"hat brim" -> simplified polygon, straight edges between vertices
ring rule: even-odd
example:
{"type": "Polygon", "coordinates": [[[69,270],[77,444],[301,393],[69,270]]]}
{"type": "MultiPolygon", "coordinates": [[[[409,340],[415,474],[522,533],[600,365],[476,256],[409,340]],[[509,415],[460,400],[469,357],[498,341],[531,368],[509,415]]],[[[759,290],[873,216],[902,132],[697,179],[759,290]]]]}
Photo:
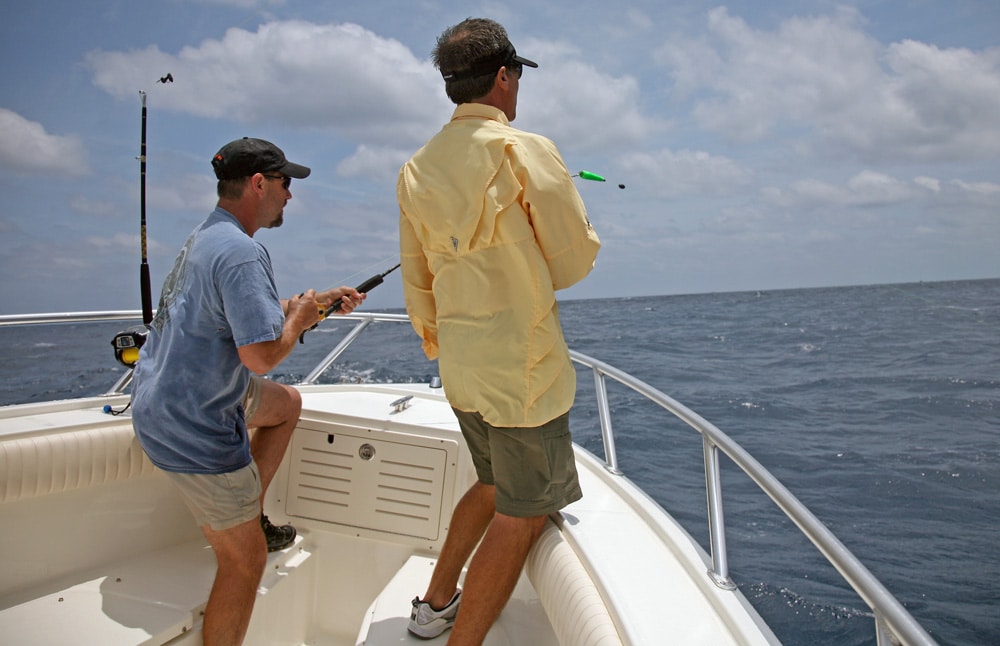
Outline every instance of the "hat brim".
{"type": "Polygon", "coordinates": [[[284,165],[275,169],[286,177],[290,177],[296,179],[302,179],[306,178],[311,174],[311,168],[304,166],[287,161],[284,165]]]}
{"type": "Polygon", "coordinates": [[[522,57],[518,55],[513,56],[513,61],[522,65],[534,68],[538,68],[538,64],[528,59],[522,57]]]}

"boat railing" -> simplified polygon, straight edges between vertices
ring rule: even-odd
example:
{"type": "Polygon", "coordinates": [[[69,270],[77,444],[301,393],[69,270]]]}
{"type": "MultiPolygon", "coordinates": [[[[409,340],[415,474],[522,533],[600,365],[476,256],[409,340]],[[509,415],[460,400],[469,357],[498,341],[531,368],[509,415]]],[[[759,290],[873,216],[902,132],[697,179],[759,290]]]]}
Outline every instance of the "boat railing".
{"type": "MultiPolygon", "coordinates": [[[[892,594],[841,542],[823,523],[772,474],[741,446],[715,426],[671,397],[623,371],[579,352],[570,350],[572,361],[592,371],[605,460],[605,469],[617,476],[624,476],[618,465],[607,387],[608,377],[639,394],[669,412],[699,433],[702,438],[705,472],[711,566],[707,574],[720,588],[732,590],[736,588],[729,574],[723,507],[720,452],[729,457],[794,523],[861,598],[873,612],[878,646],[900,643],[909,645],[936,644],[933,639],[892,594]]],[[[409,322],[406,314],[356,312],[341,318],[358,322],[299,384],[306,385],[315,383],[368,326],[375,322],[409,322]]],[[[140,319],[141,312],[83,312],[59,314],[0,316],[0,326],[9,325],[126,320],[140,319]]],[[[130,370],[105,395],[121,395],[131,380],[130,370]]]]}
{"type": "Polygon", "coordinates": [[[619,474],[605,380],[610,378],[638,393],[671,413],[702,435],[712,566],[708,573],[718,587],[733,589],[735,585],[729,576],[725,531],[720,461],[720,451],[728,456],[796,525],[870,608],[874,615],[878,646],[900,643],[909,645],[937,643],[892,594],[826,526],[772,474],[740,445],[712,424],[671,397],[636,378],[610,365],[578,352],[570,350],[573,361],[592,370],[605,454],[605,466],[611,473],[619,474]]]}

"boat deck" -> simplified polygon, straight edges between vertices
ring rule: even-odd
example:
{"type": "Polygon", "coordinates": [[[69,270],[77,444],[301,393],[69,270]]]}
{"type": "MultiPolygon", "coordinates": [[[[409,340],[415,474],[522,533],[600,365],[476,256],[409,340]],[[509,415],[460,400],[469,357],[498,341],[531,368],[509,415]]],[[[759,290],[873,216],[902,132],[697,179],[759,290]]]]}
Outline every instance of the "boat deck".
{"type": "MultiPolygon", "coordinates": [[[[440,392],[421,386],[303,386],[304,412],[286,457],[264,504],[274,522],[291,522],[301,531],[295,546],[270,556],[245,643],[313,645],[431,643],[408,636],[405,629],[413,597],[423,593],[447,532],[451,510],[475,476],[451,411],[440,392]]],[[[121,409],[126,399],[0,408],[0,502],[6,523],[0,538],[0,633],[20,643],[70,643],[81,640],[105,644],[200,644],[200,619],[214,575],[214,557],[164,475],[151,467],[134,440],[128,415],[114,417],[101,411],[105,403],[121,409]]],[[[777,642],[740,594],[716,588],[707,574],[708,558],[672,520],[621,476],[611,474],[590,454],[578,448],[578,464],[585,497],[554,517],[533,552],[513,597],[487,639],[487,645],[655,644],[667,633],[689,644],[765,644],[777,642]]]]}

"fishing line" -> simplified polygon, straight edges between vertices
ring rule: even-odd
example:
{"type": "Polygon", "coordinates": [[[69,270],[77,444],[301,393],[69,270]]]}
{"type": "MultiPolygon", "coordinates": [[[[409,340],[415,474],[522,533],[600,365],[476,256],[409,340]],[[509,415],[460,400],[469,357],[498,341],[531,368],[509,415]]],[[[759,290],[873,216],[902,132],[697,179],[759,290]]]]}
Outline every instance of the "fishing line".
{"type": "MultiPolygon", "coordinates": [[[[397,263],[386,271],[373,275],[355,288],[358,292],[367,293],[384,282],[385,277],[400,267],[402,263],[397,263]]],[[[327,309],[319,308],[320,321],[324,320],[332,314],[340,310],[343,304],[343,300],[339,300],[332,303],[327,309]]],[[[318,327],[319,321],[310,328],[302,332],[299,338],[299,344],[304,343],[304,339],[305,333],[318,327]]]]}
{"type": "MultiPolygon", "coordinates": [[[[393,253],[380,260],[375,261],[363,267],[357,271],[345,277],[337,287],[341,285],[346,284],[358,277],[362,275],[371,272],[376,268],[385,266],[389,263],[396,259],[398,254],[393,253]]],[[[333,289],[336,287],[332,287],[328,289],[333,289]]],[[[325,292],[329,290],[321,290],[325,292]]]]}

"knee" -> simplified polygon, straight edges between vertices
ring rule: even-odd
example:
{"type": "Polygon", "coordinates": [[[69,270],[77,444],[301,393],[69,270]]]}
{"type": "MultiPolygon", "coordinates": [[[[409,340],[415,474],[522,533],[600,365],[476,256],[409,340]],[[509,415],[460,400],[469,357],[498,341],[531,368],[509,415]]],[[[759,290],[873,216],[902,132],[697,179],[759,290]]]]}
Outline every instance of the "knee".
{"type": "Polygon", "coordinates": [[[533,517],[529,519],[532,533],[532,543],[537,540],[543,531],[550,516],[543,516],[533,517]]]}
{"type": "Polygon", "coordinates": [[[497,513],[493,522],[500,528],[526,537],[530,542],[534,542],[543,530],[548,519],[547,515],[528,517],[515,517],[497,513]]]}
{"type": "Polygon", "coordinates": [[[302,408],[302,397],[300,392],[293,387],[282,384],[274,384],[280,389],[275,391],[275,395],[270,401],[271,408],[268,413],[273,424],[269,425],[278,425],[293,420],[298,420],[300,416],[302,408]]]}
{"type": "Polygon", "coordinates": [[[287,409],[290,417],[297,419],[300,415],[303,403],[301,393],[296,389],[292,387],[283,385],[286,391],[287,397],[287,409]]]}
{"type": "Polygon", "coordinates": [[[258,544],[248,545],[245,549],[229,551],[216,552],[217,565],[220,573],[226,573],[232,576],[249,581],[256,585],[262,576],[266,566],[267,556],[266,544],[263,540],[258,544]]]}

